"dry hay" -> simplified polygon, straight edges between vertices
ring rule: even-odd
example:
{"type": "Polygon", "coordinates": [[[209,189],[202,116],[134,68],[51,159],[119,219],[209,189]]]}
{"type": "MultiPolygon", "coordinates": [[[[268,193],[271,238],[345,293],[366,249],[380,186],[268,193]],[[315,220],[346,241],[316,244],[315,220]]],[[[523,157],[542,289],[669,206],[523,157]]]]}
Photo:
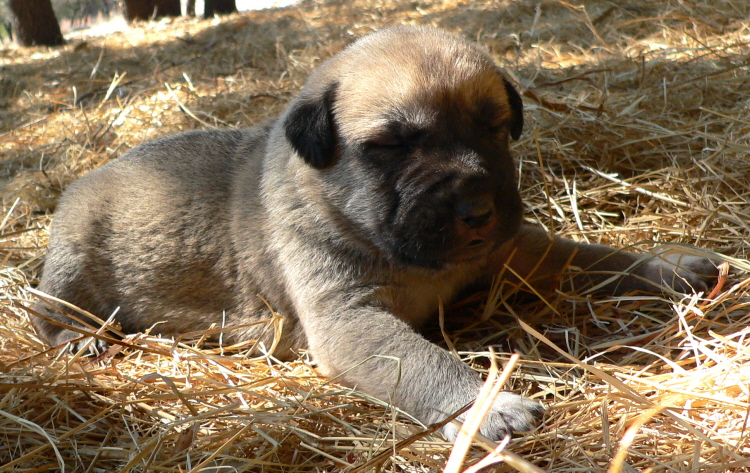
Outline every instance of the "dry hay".
{"type": "Polygon", "coordinates": [[[0,217],[0,466],[0,471],[327,471],[437,471],[444,468],[452,447],[393,409],[319,378],[304,354],[292,363],[249,357],[247,347],[208,350],[199,344],[139,335],[94,361],[48,353],[29,327],[26,310],[36,298],[28,288],[38,281],[50,220],[61,189],[77,176],[114,158],[143,140],[186,129],[249,125],[280,112],[314,66],[354,38],[390,23],[433,24],[483,42],[525,93],[528,127],[515,147],[529,219],[576,240],[627,246],[641,241],[696,245],[734,265],[710,295],[660,298],[638,296],[601,301],[556,294],[530,301],[515,297],[513,288],[504,288],[501,295],[481,293],[446,310],[444,332],[435,327],[428,335],[485,371],[492,346],[504,364],[512,350],[523,355],[506,387],[534,396],[550,409],[544,425],[528,436],[514,439],[501,451],[480,439],[461,462],[464,446],[457,447],[449,471],[473,470],[495,461],[499,470],[701,472],[750,470],[750,372],[748,248],[750,233],[750,95],[750,6],[741,0],[590,2],[575,5],[561,1],[469,2],[400,2],[385,0],[340,0],[237,15],[214,21],[182,19],[144,24],[109,37],[76,39],[62,49],[8,49],[0,51],[0,177],[3,205],[0,217]]]}

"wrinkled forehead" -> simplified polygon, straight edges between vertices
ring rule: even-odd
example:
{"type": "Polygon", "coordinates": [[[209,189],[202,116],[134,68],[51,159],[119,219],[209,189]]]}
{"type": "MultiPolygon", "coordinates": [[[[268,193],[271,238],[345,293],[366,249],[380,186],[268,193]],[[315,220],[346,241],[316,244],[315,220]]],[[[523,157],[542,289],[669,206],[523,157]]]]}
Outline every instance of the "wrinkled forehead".
{"type": "Polygon", "coordinates": [[[511,114],[502,77],[490,58],[479,50],[466,44],[421,44],[417,41],[409,41],[365,49],[349,60],[339,75],[334,110],[343,137],[350,142],[362,141],[387,129],[394,121],[429,126],[436,121],[450,121],[485,122],[494,125],[506,122],[511,114]]]}

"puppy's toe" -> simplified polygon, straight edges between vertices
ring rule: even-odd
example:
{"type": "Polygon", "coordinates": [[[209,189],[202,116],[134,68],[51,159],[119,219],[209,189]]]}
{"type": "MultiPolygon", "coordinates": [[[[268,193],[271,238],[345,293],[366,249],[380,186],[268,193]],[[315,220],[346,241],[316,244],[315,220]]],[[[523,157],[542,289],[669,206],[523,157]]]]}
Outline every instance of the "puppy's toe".
{"type": "Polygon", "coordinates": [[[109,344],[100,339],[95,339],[87,346],[92,337],[87,337],[83,339],[69,344],[69,351],[72,353],[76,353],[82,349],[87,348],[82,356],[91,357],[95,357],[100,355],[106,351],[109,346],[109,344]]]}
{"type": "Polygon", "coordinates": [[[718,265],[710,259],[703,257],[678,253],[667,250],[667,251],[659,255],[650,262],[647,277],[651,280],[683,293],[706,292],[719,275],[718,265]]]}
{"type": "MultiPolygon", "coordinates": [[[[489,438],[496,441],[500,440],[507,436],[517,432],[527,432],[531,430],[541,422],[544,416],[545,410],[539,403],[512,393],[502,392],[497,397],[492,408],[484,420],[480,428],[480,433],[489,438]]],[[[448,424],[443,429],[443,434],[450,442],[457,438],[458,430],[453,424],[448,424]]],[[[462,421],[465,419],[463,415],[458,419],[462,421]]]]}
{"type": "Polygon", "coordinates": [[[89,344],[92,337],[83,337],[79,333],[69,330],[59,330],[56,334],[48,338],[49,344],[54,347],[59,347],[60,350],[65,350],[71,354],[75,354],[85,348],[84,356],[98,356],[108,348],[109,344],[101,339],[95,339],[89,344]]]}
{"type": "Polygon", "coordinates": [[[540,404],[527,398],[503,391],[498,396],[494,403],[493,407],[481,427],[480,432],[485,436],[494,440],[498,440],[517,432],[527,432],[531,430],[542,421],[545,411],[540,404]]]}

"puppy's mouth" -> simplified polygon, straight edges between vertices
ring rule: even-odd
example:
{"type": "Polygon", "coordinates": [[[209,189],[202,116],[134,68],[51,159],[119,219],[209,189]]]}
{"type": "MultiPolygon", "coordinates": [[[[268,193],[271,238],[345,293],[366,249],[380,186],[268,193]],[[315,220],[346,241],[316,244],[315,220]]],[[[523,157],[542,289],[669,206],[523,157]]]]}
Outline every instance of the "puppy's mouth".
{"type": "Polygon", "coordinates": [[[468,240],[465,244],[456,246],[450,250],[446,252],[446,262],[453,263],[465,263],[478,261],[484,258],[501,244],[496,238],[482,237],[477,236],[468,240]]]}
{"type": "Polygon", "coordinates": [[[486,257],[489,253],[488,249],[490,245],[487,245],[483,242],[472,247],[468,246],[457,249],[449,253],[446,258],[446,264],[455,264],[470,263],[478,261],[486,257]]]}
{"type": "Polygon", "coordinates": [[[486,236],[474,236],[468,239],[452,234],[452,242],[441,247],[434,247],[426,252],[424,247],[414,252],[414,248],[407,248],[412,251],[404,251],[406,246],[400,246],[400,250],[393,253],[401,263],[437,269],[444,269],[455,265],[474,264],[487,259],[489,255],[509,239],[496,230],[486,236]]]}

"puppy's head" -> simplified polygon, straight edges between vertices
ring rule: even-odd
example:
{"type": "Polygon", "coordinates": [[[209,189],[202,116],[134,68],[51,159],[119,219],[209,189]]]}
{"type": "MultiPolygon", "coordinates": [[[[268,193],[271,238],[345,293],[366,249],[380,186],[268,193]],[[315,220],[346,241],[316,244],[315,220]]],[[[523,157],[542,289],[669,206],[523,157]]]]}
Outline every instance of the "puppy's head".
{"type": "Polygon", "coordinates": [[[286,138],[301,159],[317,170],[329,210],[352,226],[394,261],[433,268],[479,259],[516,234],[521,222],[521,204],[513,162],[509,152],[509,140],[520,138],[523,125],[521,98],[482,49],[442,30],[416,27],[394,27],[363,38],[318,68],[282,118],[286,138]]]}

